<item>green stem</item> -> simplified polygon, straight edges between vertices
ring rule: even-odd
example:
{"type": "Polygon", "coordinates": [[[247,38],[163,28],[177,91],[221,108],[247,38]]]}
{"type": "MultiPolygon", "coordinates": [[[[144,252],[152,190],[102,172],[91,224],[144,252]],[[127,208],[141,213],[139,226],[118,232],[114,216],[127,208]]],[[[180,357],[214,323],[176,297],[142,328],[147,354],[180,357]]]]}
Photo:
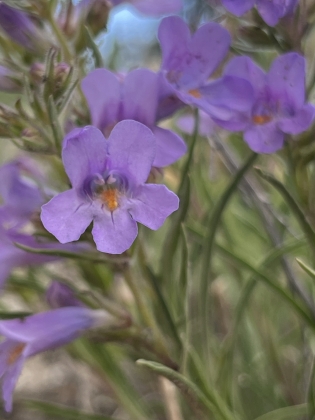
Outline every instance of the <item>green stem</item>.
{"type": "Polygon", "coordinates": [[[208,318],[207,313],[209,294],[208,295],[209,277],[211,271],[213,251],[216,233],[219,226],[221,217],[225,209],[243,176],[252,165],[256,159],[258,155],[254,153],[252,153],[242,167],[238,171],[235,175],[234,178],[228,186],[217,203],[209,217],[206,229],[206,234],[203,249],[204,249],[203,254],[204,256],[202,264],[201,273],[200,298],[200,310],[202,330],[204,336],[205,350],[205,357],[208,353],[209,346],[208,329],[208,318]]]}

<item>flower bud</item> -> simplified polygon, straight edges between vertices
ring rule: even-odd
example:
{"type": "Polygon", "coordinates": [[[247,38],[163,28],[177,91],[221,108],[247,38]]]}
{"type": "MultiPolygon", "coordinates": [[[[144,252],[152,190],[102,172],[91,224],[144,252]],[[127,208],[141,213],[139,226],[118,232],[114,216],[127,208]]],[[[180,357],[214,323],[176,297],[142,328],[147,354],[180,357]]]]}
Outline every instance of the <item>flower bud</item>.
{"type": "Polygon", "coordinates": [[[9,6],[3,2],[0,2],[0,27],[14,42],[31,51],[43,51],[47,49],[48,44],[48,40],[45,40],[42,33],[39,28],[39,23],[34,16],[32,16],[18,9],[9,6]]]}
{"type": "Polygon", "coordinates": [[[45,65],[42,63],[37,62],[33,64],[30,69],[30,77],[32,81],[36,84],[38,84],[42,83],[44,77],[45,71],[45,65]]]}

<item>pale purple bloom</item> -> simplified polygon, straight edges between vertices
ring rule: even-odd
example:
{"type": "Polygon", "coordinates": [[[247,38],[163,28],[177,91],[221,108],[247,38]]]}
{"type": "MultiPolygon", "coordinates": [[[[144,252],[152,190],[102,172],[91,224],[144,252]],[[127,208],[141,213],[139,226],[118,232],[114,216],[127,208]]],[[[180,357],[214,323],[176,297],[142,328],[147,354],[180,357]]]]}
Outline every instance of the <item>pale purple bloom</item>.
{"type": "Polygon", "coordinates": [[[65,345],[77,338],[86,330],[90,328],[103,326],[112,322],[112,318],[107,312],[100,310],[91,310],[87,308],[67,307],[36,314],[22,319],[17,319],[0,321],[0,334],[6,338],[0,344],[0,375],[2,382],[3,399],[5,404],[5,410],[8,412],[12,411],[12,402],[13,392],[23,367],[24,363],[27,358],[44,351],[65,345]]]}
{"type": "Polygon", "coordinates": [[[230,61],[225,71],[226,74],[245,78],[251,82],[255,94],[253,103],[250,112],[246,114],[241,114],[232,122],[216,120],[219,125],[232,131],[239,130],[244,130],[244,139],[252,150],[259,153],[272,153],[283,147],[286,134],[296,135],[308,129],[314,118],[315,110],[313,105],[305,102],[305,59],[299,54],[292,52],[278,57],[274,60],[267,74],[248,57],[236,57],[230,61]]]}
{"type": "Polygon", "coordinates": [[[235,112],[247,110],[252,100],[252,89],[249,83],[245,80],[230,76],[226,76],[217,80],[210,82],[208,80],[211,74],[215,71],[226,55],[229,49],[231,38],[227,30],[220,25],[214,22],[207,23],[200,27],[192,36],[188,26],[182,19],[176,16],[172,16],[163,19],[159,27],[158,35],[162,51],[162,65],[161,72],[164,77],[164,81],[177,97],[185,103],[198,106],[210,115],[221,119],[228,120],[232,118],[235,112]]]}
{"type": "Polygon", "coordinates": [[[26,159],[19,159],[0,166],[0,177],[1,181],[0,186],[0,195],[4,204],[0,208],[0,223],[13,226],[16,226],[27,222],[35,210],[36,211],[43,203],[43,197],[37,185],[32,181],[32,177],[38,176],[37,172],[26,159]],[[29,177],[22,177],[24,173],[31,176],[29,177]]]}
{"type": "MultiPolygon", "coordinates": [[[[154,160],[156,140],[151,131],[141,123],[129,120],[125,120],[116,124],[107,141],[97,128],[90,126],[80,129],[76,129],[69,133],[65,140],[62,155],[64,166],[73,188],[60,194],[42,207],[41,219],[46,229],[54,235],[62,243],[77,241],[93,220],[92,234],[98,251],[115,254],[120,254],[129,248],[137,236],[137,221],[154,230],[160,228],[167,217],[178,208],[179,198],[163,185],[145,184],[150,172],[154,160]]],[[[107,95],[111,99],[111,91],[107,95]]]]}
{"type": "Polygon", "coordinates": [[[223,5],[225,6],[227,10],[237,16],[241,16],[255,6],[256,6],[260,15],[265,22],[270,26],[275,26],[281,18],[288,15],[293,13],[298,1],[299,0],[222,0],[223,5]]]}
{"type": "Polygon", "coordinates": [[[85,306],[80,300],[76,298],[75,294],[72,288],[65,284],[58,281],[52,281],[49,287],[46,292],[46,299],[48,303],[51,308],[56,309],[62,307],[76,306],[77,307],[83,307],[85,306]]]}
{"type": "Polygon", "coordinates": [[[166,166],[174,162],[182,156],[186,151],[186,146],[182,139],[175,133],[169,130],[162,128],[156,126],[157,111],[160,92],[160,76],[147,69],[141,69],[133,70],[122,79],[106,69],[96,69],[87,75],[82,82],[82,89],[88,101],[92,119],[92,124],[100,129],[107,137],[117,122],[127,119],[135,120],[142,123],[150,128],[154,133],[156,140],[156,152],[153,166],[160,167],[166,166]]]}
{"type": "Polygon", "coordinates": [[[34,51],[40,48],[41,50],[43,47],[43,37],[34,21],[32,17],[26,13],[18,9],[9,6],[2,1],[0,3],[0,28],[14,41],[29,50],[34,51]]]}
{"type": "Polygon", "coordinates": [[[73,252],[78,252],[87,249],[87,244],[79,243],[81,244],[61,245],[55,242],[40,242],[30,235],[18,232],[13,229],[6,230],[0,226],[0,289],[3,287],[4,283],[14,268],[21,267],[28,267],[34,265],[44,264],[50,262],[55,261],[60,259],[61,257],[38,254],[25,251],[15,246],[15,242],[27,247],[38,249],[48,249],[57,251],[61,250],[73,252]]]}
{"type": "Polygon", "coordinates": [[[0,65],[0,91],[2,91],[10,93],[15,93],[20,91],[21,89],[21,84],[18,83],[17,79],[17,75],[13,71],[8,68],[4,66],[0,65]]]}

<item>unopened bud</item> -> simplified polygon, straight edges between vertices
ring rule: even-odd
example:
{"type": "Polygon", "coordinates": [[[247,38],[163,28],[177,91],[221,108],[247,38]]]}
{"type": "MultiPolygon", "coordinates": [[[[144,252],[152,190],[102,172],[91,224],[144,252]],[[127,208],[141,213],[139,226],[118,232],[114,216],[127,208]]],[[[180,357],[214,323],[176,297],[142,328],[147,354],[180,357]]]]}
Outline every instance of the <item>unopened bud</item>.
{"type": "Polygon", "coordinates": [[[109,15],[110,10],[112,5],[108,0],[95,0],[91,2],[91,6],[87,16],[86,22],[94,36],[106,27],[109,15]]]}
{"type": "Polygon", "coordinates": [[[31,79],[35,84],[39,84],[43,82],[45,71],[45,67],[43,63],[42,63],[37,62],[33,64],[30,69],[30,75],[31,79]]]}

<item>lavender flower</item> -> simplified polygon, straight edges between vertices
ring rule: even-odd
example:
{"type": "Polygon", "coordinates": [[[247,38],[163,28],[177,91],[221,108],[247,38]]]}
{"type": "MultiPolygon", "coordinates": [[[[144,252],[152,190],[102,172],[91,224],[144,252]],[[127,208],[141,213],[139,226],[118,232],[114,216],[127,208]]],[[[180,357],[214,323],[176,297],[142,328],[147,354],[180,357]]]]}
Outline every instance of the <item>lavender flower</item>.
{"type": "Polygon", "coordinates": [[[0,206],[0,223],[10,224],[12,226],[20,225],[28,221],[33,212],[40,207],[43,203],[42,195],[38,187],[28,178],[22,176],[23,172],[32,176],[38,176],[37,172],[26,159],[20,159],[8,163],[0,167],[0,177],[1,181],[0,186],[0,194],[4,202],[4,205],[0,206]]]}
{"type": "MultiPolygon", "coordinates": [[[[41,219],[46,229],[54,235],[61,243],[65,243],[77,240],[93,220],[94,224],[92,231],[93,237],[99,251],[114,254],[120,254],[129,248],[137,236],[137,221],[155,230],[161,227],[167,217],[178,208],[178,197],[163,185],[144,184],[148,178],[155,155],[155,137],[147,127],[135,121],[126,120],[116,124],[107,141],[97,128],[90,126],[80,129],[73,130],[65,139],[62,156],[65,168],[73,188],[58,195],[42,207],[41,219]]],[[[111,91],[107,94],[111,98],[111,91]]]]}
{"type": "Polygon", "coordinates": [[[14,41],[18,44],[31,51],[41,50],[45,50],[46,46],[45,40],[37,25],[34,23],[34,19],[26,13],[18,9],[9,6],[1,1],[0,4],[0,28],[14,41]]]}
{"type": "MultiPolygon", "coordinates": [[[[215,124],[208,114],[200,110],[199,115],[199,119],[198,134],[205,137],[209,137],[214,132],[215,124]]],[[[180,130],[192,136],[194,129],[195,121],[194,117],[192,113],[188,114],[185,114],[179,117],[176,122],[180,130]]]]}
{"type": "Polygon", "coordinates": [[[113,319],[107,312],[100,310],[91,310],[86,308],[68,307],[37,314],[21,319],[8,320],[0,321],[0,334],[4,336],[5,340],[0,343],[0,376],[2,380],[3,397],[5,404],[5,410],[8,412],[12,411],[12,395],[24,363],[27,358],[44,351],[64,345],[72,341],[80,336],[84,330],[105,325],[111,325],[113,319]]]}
{"type": "Polygon", "coordinates": [[[50,285],[46,292],[46,299],[48,303],[51,308],[56,309],[62,307],[76,306],[77,307],[84,307],[84,305],[81,301],[77,299],[74,292],[70,287],[65,284],[58,281],[53,281],[50,285]]]}
{"type": "Polygon", "coordinates": [[[219,125],[230,130],[244,130],[244,139],[252,150],[259,153],[272,153],[283,147],[286,134],[298,134],[308,129],[314,119],[315,109],[313,105],[305,102],[305,59],[297,53],[287,53],[275,59],[267,74],[248,57],[237,57],[230,61],[224,74],[240,76],[250,81],[253,87],[255,95],[250,112],[246,114],[240,114],[231,122],[216,120],[219,125]]]}
{"type": "Polygon", "coordinates": [[[264,21],[270,26],[275,26],[281,18],[285,16],[293,13],[298,1],[299,0],[232,0],[222,0],[223,5],[225,6],[227,10],[237,16],[241,16],[255,6],[257,7],[259,13],[264,21]]]}
{"type": "Polygon", "coordinates": [[[131,72],[121,81],[116,75],[105,69],[98,69],[93,71],[84,78],[82,82],[82,89],[87,99],[90,108],[92,119],[92,123],[102,131],[107,138],[117,122],[127,119],[132,119],[141,122],[150,128],[153,132],[156,138],[156,153],[153,166],[160,167],[166,166],[174,162],[182,156],[186,151],[186,146],[182,139],[174,132],[156,126],[156,121],[157,111],[160,89],[160,76],[146,69],[138,69],[131,72]]]}
{"type": "Polygon", "coordinates": [[[247,81],[235,77],[227,76],[212,82],[208,83],[208,79],[224,58],[228,51],[231,39],[228,31],[218,24],[213,22],[208,23],[202,26],[191,36],[189,28],[181,18],[174,16],[163,19],[159,27],[158,35],[162,50],[162,74],[164,78],[164,82],[180,100],[187,104],[191,104],[199,107],[212,116],[226,120],[233,118],[234,112],[247,110],[251,103],[253,94],[251,86],[247,81]]]}

